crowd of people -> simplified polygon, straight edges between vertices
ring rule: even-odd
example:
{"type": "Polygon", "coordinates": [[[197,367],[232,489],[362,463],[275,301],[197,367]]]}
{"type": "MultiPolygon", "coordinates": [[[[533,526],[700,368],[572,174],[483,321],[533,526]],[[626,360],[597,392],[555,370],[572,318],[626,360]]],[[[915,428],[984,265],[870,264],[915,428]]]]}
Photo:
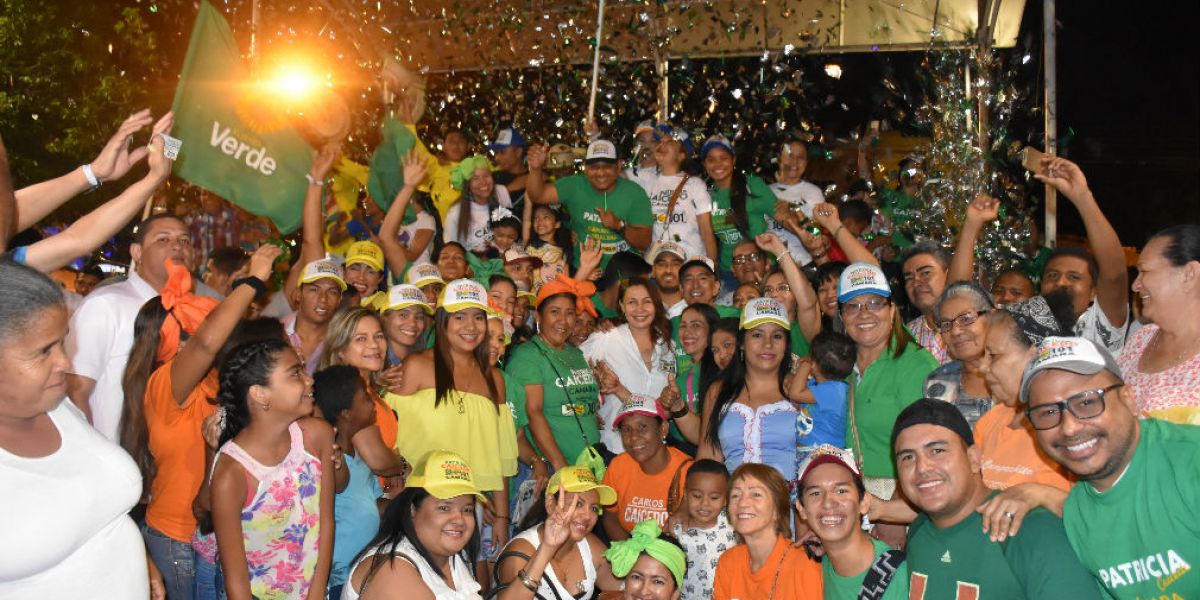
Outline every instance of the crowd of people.
{"type": "Polygon", "coordinates": [[[330,172],[341,152],[335,143],[318,150],[308,176],[299,245],[287,254],[279,244],[198,246],[194,223],[163,211],[136,223],[124,276],[82,271],[72,292],[46,276],[103,245],[141,212],[172,170],[160,139],[174,119],[142,111],[127,119],[95,159],[60,178],[13,190],[0,144],[0,232],[24,231],[79,193],[119,179],[144,160],[148,174],[56,236],[9,249],[0,263],[0,543],[0,598],[334,599],[701,599],[1200,598],[1200,377],[1200,224],[1179,224],[1154,234],[1140,251],[1132,284],[1124,252],[1077,164],[1047,155],[1033,176],[1056,189],[1083,218],[1088,246],[1050,249],[1022,268],[986,273],[975,261],[978,239],[1000,213],[994,197],[944,199],[970,203],[957,240],[911,240],[903,227],[924,180],[919,161],[903,160],[895,182],[872,181],[868,143],[860,147],[860,179],[851,197],[831,198],[805,178],[807,147],[797,139],[779,145],[776,174],[744,171],[732,142],[719,134],[697,141],[685,127],[647,121],[631,132],[594,133],[580,160],[568,149],[531,143],[516,128],[501,129],[484,153],[471,155],[468,134],[453,128],[402,157],[395,198],[365,200],[377,217],[354,223],[325,214],[330,172]],[[149,144],[130,141],[152,125],[149,144]]]}

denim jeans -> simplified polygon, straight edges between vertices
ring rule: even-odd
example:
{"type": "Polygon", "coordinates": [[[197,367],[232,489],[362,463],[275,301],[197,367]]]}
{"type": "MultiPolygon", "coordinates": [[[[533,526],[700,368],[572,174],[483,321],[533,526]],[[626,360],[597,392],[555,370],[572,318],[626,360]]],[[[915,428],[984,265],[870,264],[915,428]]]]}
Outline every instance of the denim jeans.
{"type": "Polygon", "coordinates": [[[226,600],[222,567],[217,563],[211,563],[197,553],[195,557],[195,573],[194,600],[226,600]]]}
{"type": "Polygon", "coordinates": [[[190,543],[175,540],[146,525],[142,531],[150,556],[161,573],[164,581],[168,600],[193,600],[193,591],[195,576],[195,554],[190,543]]]}

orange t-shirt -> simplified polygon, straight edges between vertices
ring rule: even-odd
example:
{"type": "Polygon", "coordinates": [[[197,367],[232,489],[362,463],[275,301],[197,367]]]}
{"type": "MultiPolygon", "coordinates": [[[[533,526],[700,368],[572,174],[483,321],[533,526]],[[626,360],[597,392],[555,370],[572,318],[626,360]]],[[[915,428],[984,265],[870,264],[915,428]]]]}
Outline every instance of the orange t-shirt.
{"type": "Polygon", "coordinates": [[[147,525],[177,541],[188,542],[196,529],[197,523],[192,511],[193,501],[204,479],[205,445],[202,434],[203,421],[216,411],[215,399],[218,389],[216,370],[212,370],[190,393],[181,406],[172,397],[171,359],[153,372],[148,381],[144,401],[144,407],[149,437],[148,444],[156,466],[156,474],[151,484],[151,495],[145,516],[147,525]]]}
{"type": "Polygon", "coordinates": [[[370,391],[376,414],[376,424],[378,425],[385,447],[394,448],[396,444],[396,438],[398,434],[398,425],[397,416],[378,394],[370,391]]]}
{"type": "Polygon", "coordinates": [[[1072,484],[1061,467],[1041,450],[1027,421],[1022,418],[1022,427],[1014,430],[1009,426],[1018,414],[1015,408],[1000,404],[996,404],[980,418],[976,425],[974,434],[976,446],[981,450],[982,476],[986,485],[994,489],[1004,489],[1021,483],[1034,482],[1051,486],[1068,492],[1072,484]]]}
{"type": "MultiPolygon", "coordinates": [[[[667,467],[657,474],[649,475],[643,472],[641,466],[625,452],[613,459],[606,472],[603,483],[613,488],[617,495],[617,502],[605,509],[618,515],[622,528],[629,533],[639,522],[652,518],[657,519],[659,526],[663,528],[669,515],[667,511],[667,500],[672,481],[676,473],[689,457],[678,449],[667,447],[670,459],[667,467]]],[[[686,473],[681,471],[678,487],[680,499],[684,496],[683,490],[686,473]]]]}
{"type": "Polygon", "coordinates": [[[794,600],[823,600],[823,578],[820,563],[809,559],[803,549],[794,547],[784,536],[779,536],[769,557],[758,571],[751,572],[749,551],[745,544],[740,544],[728,550],[719,557],[714,579],[712,600],[765,600],[769,598],[794,600]]]}

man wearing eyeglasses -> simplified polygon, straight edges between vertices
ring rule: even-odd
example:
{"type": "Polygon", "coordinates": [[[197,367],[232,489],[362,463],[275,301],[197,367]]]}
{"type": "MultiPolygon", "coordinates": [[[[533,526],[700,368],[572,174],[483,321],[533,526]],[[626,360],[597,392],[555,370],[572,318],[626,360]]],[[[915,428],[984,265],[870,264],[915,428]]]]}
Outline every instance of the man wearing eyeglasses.
{"type": "Polygon", "coordinates": [[[770,265],[766,253],[761,250],[753,240],[743,240],[734,245],[731,262],[731,272],[736,284],[727,286],[726,290],[715,300],[716,304],[732,305],[737,288],[743,285],[759,286],[765,277],[770,265]]]}
{"type": "Polygon", "coordinates": [[[1124,387],[1120,369],[1108,351],[1089,339],[1048,337],[1039,346],[1022,379],[1021,398],[1028,406],[1026,413],[1042,450],[1081,480],[1070,491],[1062,513],[1067,534],[1075,553],[1111,597],[1121,599],[1150,598],[1200,598],[1200,509],[1200,427],[1173,424],[1152,419],[1138,420],[1134,395],[1124,387]]]}

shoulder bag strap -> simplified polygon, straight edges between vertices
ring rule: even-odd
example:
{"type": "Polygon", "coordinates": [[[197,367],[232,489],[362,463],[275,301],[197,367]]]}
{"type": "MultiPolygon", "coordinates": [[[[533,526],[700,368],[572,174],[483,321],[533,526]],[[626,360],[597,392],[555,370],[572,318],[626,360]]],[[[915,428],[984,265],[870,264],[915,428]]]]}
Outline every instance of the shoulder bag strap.
{"type": "Polygon", "coordinates": [[[896,573],[906,557],[904,552],[897,550],[888,550],[877,557],[864,577],[858,597],[859,600],[881,600],[896,573]]]}
{"type": "MultiPolygon", "coordinates": [[[[570,406],[570,411],[575,421],[586,446],[590,446],[593,444],[586,434],[576,410],[576,404],[566,384],[566,380],[558,369],[554,363],[554,359],[547,354],[537,341],[535,337],[531,342],[541,355],[551,367],[558,379],[564,381],[563,392],[570,406]]],[[[564,456],[564,460],[567,460],[569,464],[574,458],[564,456]]],[[[543,391],[543,404],[545,401],[545,391],[543,391]]]]}
{"type": "Polygon", "coordinates": [[[678,200],[686,184],[690,178],[690,174],[684,173],[683,178],[670,197],[665,218],[665,223],[662,235],[658,241],[661,243],[662,237],[666,235],[669,229],[672,216],[678,200]]]}
{"type": "Polygon", "coordinates": [[[856,419],[856,390],[858,382],[854,373],[852,373],[848,393],[848,406],[855,460],[861,474],[863,471],[863,458],[860,437],[856,419]]]}

